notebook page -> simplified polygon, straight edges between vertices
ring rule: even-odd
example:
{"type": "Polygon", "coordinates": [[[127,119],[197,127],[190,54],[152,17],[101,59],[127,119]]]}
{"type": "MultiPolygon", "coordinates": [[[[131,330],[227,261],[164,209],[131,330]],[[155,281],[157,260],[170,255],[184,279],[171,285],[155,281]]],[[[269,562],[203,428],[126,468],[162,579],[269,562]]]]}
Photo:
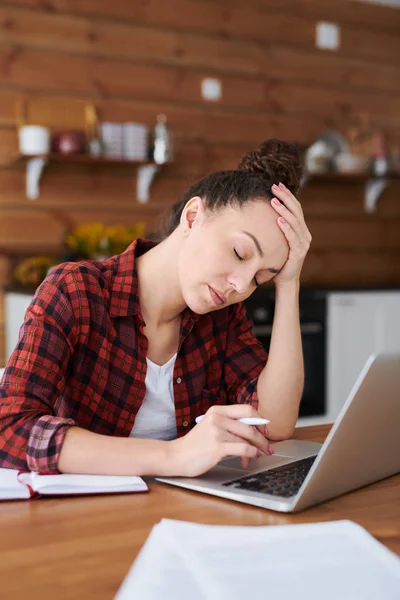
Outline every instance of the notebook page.
{"type": "Polygon", "coordinates": [[[280,600],[321,600],[354,600],[375,600],[380,597],[389,600],[400,600],[400,560],[359,526],[347,521],[328,523],[271,527],[220,527],[192,525],[188,527],[171,527],[182,558],[191,569],[196,571],[201,580],[201,588],[207,599],[212,600],[226,597],[232,600],[244,600],[278,594],[280,600]]]}
{"type": "Polygon", "coordinates": [[[33,489],[43,495],[51,495],[96,493],[125,492],[134,492],[145,491],[149,488],[142,478],[135,476],[92,475],[72,474],[41,475],[33,472],[20,475],[20,480],[29,483],[33,489]]]}
{"type": "Polygon", "coordinates": [[[29,489],[18,481],[18,470],[10,469],[0,468],[0,500],[18,499],[23,498],[25,499],[30,498],[30,493],[29,489]]]}
{"type": "Polygon", "coordinates": [[[180,556],[172,546],[171,541],[164,532],[164,528],[159,525],[154,526],[142,549],[117,593],[114,600],[132,600],[136,598],[143,600],[187,600],[209,600],[197,589],[195,580],[190,570],[186,569],[180,556]]]}

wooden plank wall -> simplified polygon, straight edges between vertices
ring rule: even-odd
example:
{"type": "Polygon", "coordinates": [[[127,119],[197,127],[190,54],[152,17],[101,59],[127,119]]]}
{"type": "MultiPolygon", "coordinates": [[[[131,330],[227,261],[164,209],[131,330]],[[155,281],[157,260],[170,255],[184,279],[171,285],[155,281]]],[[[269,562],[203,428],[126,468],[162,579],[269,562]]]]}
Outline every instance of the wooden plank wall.
{"type": "MultiPolygon", "coordinates": [[[[67,224],[98,219],[110,224],[147,220],[150,229],[156,228],[161,214],[192,181],[213,170],[234,167],[242,153],[268,137],[291,138],[308,145],[323,130],[333,127],[344,132],[362,112],[369,115],[372,123],[386,132],[392,145],[400,142],[400,69],[400,10],[343,0],[28,0],[8,0],[0,5],[0,287],[7,281],[7,256],[24,252],[57,252],[67,224]],[[17,100],[29,100],[29,121],[56,128],[83,127],[83,106],[92,101],[99,107],[103,120],[134,120],[153,125],[158,112],[165,112],[176,137],[177,150],[176,163],[164,169],[155,181],[148,206],[136,204],[134,175],[124,168],[54,166],[46,172],[39,201],[25,199],[23,168],[9,165],[17,151],[15,112],[17,100]],[[335,53],[315,49],[315,23],[320,20],[337,22],[341,29],[341,48],[335,53]],[[200,93],[201,80],[206,76],[219,77],[223,86],[223,99],[216,104],[202,101],[200,93]]],[[[375,215],[364,213],[362,184],[309,184],[302,192],[302,201],[314,241],[303,275],[304,284],[330,286],[399,285],[400,209],[398,203],[400,184],[395,182],[385,192],[375,215]]],[[[0,340],[5,325],[0,311],[0,340]]]]}

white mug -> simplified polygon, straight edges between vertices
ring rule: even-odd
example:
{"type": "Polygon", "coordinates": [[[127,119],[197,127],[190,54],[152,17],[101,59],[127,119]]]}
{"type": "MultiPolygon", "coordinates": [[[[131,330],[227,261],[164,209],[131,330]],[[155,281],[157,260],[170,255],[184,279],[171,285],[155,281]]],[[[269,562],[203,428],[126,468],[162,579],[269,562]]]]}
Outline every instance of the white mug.
{"type": "Polygon", "coordinates": [[[31,155],[46,154],[50,152],[50,133],[49,129],[42,126],[30,125],[19,127],[19,149],[21,154],[26,155],[31,155]]]}

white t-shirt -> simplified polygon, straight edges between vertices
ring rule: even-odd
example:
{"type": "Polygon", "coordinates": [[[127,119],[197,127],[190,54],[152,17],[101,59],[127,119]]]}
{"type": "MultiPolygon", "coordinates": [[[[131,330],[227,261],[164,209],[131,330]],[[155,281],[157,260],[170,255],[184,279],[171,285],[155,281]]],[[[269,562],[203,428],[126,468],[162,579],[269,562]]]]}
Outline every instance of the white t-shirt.
{"type": "Polygon", "coordinates": [[[173,386],[173,374],[175,361],[177,355],[175,354],[168,362],[161,366],[154,363],[146,357],[147,367],[147,371],[145,380],[146,392],[143,402],[136,416],[135,422],[129,437],[142,438],[149,438],[163,440],[168,440],[175,439],[177,434],[173,386]]]}

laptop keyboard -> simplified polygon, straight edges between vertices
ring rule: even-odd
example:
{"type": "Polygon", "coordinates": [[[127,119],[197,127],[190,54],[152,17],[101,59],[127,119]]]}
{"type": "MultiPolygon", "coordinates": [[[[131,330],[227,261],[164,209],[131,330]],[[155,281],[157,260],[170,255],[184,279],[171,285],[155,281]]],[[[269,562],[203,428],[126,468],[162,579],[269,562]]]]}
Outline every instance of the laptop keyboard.
{"type": "Polygon", "coordinates": [[[221,484],[225,486],[277,496],[286,497],[294,496],[298,491],[312,466],[317,456],[313,456],[292,463],[249,475],[221,484]]]}

